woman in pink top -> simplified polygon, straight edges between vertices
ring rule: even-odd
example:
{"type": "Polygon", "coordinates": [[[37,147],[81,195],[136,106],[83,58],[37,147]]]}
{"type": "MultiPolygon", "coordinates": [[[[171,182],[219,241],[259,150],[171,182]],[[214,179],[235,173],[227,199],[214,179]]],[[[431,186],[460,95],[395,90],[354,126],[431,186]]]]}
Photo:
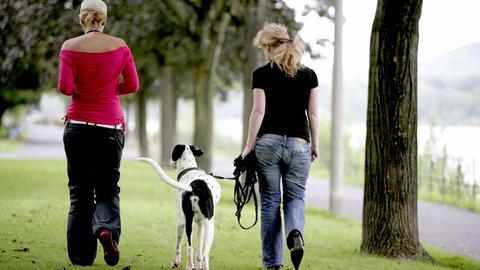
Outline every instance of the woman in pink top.
{"type": "Polygon", "coordinates": [[[133,58],[129,48],[123,40],[102,33],[107,17],[107,6],[102,0],[84,0],[81,5],[79,19],[85,34],[65,41],[60,52],[58,90],[65,95],[72,97],[65,119],[66,125],[63,138],[67,160],[68,184],[70,192],[70,209],[68,217],[67,238],[67,247],[69,258],[73,264],[84,265],[91,265],[96,257],[97,237],[104,248],[104,259],[108,265],[117,265],[120,253],[117,245],[119,241],[121,229],[119,203],[119,189],[118,182],[120,175],[119,168],[125,139],[124,134],[124,120],[119,95],[138,92],[139,82],[133,58]]]}

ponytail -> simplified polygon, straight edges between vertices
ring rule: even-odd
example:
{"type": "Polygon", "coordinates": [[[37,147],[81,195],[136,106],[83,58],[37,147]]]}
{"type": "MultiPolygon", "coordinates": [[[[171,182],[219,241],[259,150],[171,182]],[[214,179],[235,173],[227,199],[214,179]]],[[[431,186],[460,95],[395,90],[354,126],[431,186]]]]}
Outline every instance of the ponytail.
{"type": "Polygon", "coordinates": [[[300,62],[303,55],[303,49],[300,42],[297,40],[293,41],[280,43],[273,51],[272,60],[272,65],[275,64],[283,71],[291,77],[295,76],[297,72],[302,66],[300,62]]]}
{"type": "Polygon", "coordinates": [[[293,40],[289,38],[285,26],[271,23],[267,25],[261,30],[257,34],[254,40],[254,45],[260,48],[269,47],[273,49],[271,61],[272,66],[275,64],[278,68],[287,74],[288,76],[293,77],[297,74],[298,70],[303,67],[301,61],[304,52],[303,45],[298,39],[293,40]]]}

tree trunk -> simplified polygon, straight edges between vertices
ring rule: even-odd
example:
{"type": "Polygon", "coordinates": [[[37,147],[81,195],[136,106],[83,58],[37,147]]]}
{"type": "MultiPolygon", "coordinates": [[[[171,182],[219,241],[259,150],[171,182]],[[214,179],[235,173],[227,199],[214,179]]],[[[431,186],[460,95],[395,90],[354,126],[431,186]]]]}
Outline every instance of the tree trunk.
{"type": "Polygon", "coordinates": [[[136,128],[138,133],[139,151],[140,156],[145,156],[143,157],[149,156],[148,147],[148,140],[146,126],[146,107],[147,91],[139,91],[136,96],[137,96],[138,108],[136,128]]]}
{"type": "MultiPolygon", "coordinates": [[[[242,151],[246,144],[247,136],[248,136],[249,122],[251,112],[253,105],[253,95],[251,85],[252,87],[251,79],[251,75],[254,69],[254,68],[249,71],[246,69],[243,70],[244,79],[243,80],[243,103],[242,126],[242,143],[240,151],[242,151]]],[[[244,64],[248,66],[248,63],[244,64]]]]}
{"type": "Polygon", "coordinates": [[[343,62],[342,58],[343,50],[343,25],[344,21],[343,12],[343,0],[337,0],[335,3],[335,19],[334,50],[334,55],[332,93],[332,116],[331,139],[330,189],[329,198],[329,211],[336,214],[340,214],[343,192],[342,188],[344,164],[343,157],[343,62]]]}
{"type": "Polygon", "coordinates": [[[160,110],[161,119],[160,138],[160,159],[162,166],[167,167],[169,166],[171,157],[172,150],[177,142],[177,132],[176,128],[177,116],[177,97],[175,89],[173,83],[173,76],[171,67],[166,66],[163,70],[162,75],[161,103],[160,110]]]}
{"type": "Polygon", "coordinates": [[[212,162],[212,152],[213,130],[213,99],[212,88],[207,86],[207,69],[204,64],[203,66],[198,66],[196,70],[195,81],[194,83],[195,115],[194,144],[198,147],[202,149],[204,153],[201,157],[197,159],[199,167],[208,172],[210,171],[212,162]]]}
{"type": "Polygon", "coordinates": [[[410,259],[431,260],[419,242],[417,212],[417,64],[418,38],[418,23],[421,13],[422,0],[407,0],[403,1],[387,0],[379,0],[371,35],[369,85],[365,169],[365,190],[363,206],[363,215],[361,252],[400,259],[410,259]]]}
{"type": "Polygon", "coordinates": [[[252,42],[255,35],[261,25],[261,21],[265,19],[266,15],[266,0],[261,0],[259,1],[251,1],[250,5],[246,9],[244,32],[244,39],[246,42],[244,65],[242,65],[243,81],[243,114],[242,121],[243,125],[242,136],[242,143],[240,151],[242,151],[247,139],[251,110],[253,106],[253,99],[251,75],[254,70],[260,63],[259,49],[254,47],[252,42]]]}
{"type": "Polygon", "coordinates": [[[195,119],[194,144],[202,149],[204,153],[198,160],[199,167],[208,172],[210,171],[212,166],[213,124],[213,79],[215,75],[218,64],[221,51],[225,37],[225,33],[231,18],[230,13],[224,11],[220,21],[216,27],[215,37],[212,37],[212,28],[208,27],[215,22],[211,21],[204,24],[202,38],[200,48],[200,53],[206,56],[197,66],[195,74],[194,90],[195,106],[195,119]]]}
{"type": "Polygon", "coordinates": [[[3,117],[5,112],[7,108],[7,106],[3,103],[0,101],[0,132],[3,128],[3,117]]]}

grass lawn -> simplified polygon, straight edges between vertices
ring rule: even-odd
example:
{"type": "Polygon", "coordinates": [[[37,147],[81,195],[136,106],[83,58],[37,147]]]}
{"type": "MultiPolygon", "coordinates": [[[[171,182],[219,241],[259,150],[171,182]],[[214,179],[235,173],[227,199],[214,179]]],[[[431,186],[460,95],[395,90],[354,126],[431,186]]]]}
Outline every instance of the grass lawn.
{"type": "Polygon", "coordinates": [[[14,152],[19,147],[20,143],[19,141],[15,141],[4,139],[0,139],[0,152],[14,152]]]}
{"type": "MultiPolygon", "coordinates": [[[[39,160],[28,161],[16,160],[0,160],[0,269],[169,269],[175,242],[175,191],[159,180],[151,168],[146,164],[128,160],[122,164],[121,188],[122,234],[120,246],[122,256],[117,267],[109,267],[104,263],[100,244],[97,259],[92,267],[72,266],[68,259],[66,251],[66,226],[68,206],[67,178],[65,161],[39,160]]],[[[409,269],[480,269],[480,263],[427,248],[436,261],[435,265],[416,262],[390,260],[383,258],[366,256],[359,253],[359,248],[361,237],[361,225],[343,218],[334,217],[320,210],[308,209],[307,216],[305,256],[301,269],[409,269]]],[[[223,192],[216,214],[216,232],[210,260],[211,269],[227,269],[231,270],[252,269],[261,269],[261,254],[259,234],[259,225],[247,231],[240,229],[234,216],[233,191],[233,183],[222,182],[223,192]]],[[[245,225],[251,221],[253,209],[244,210],[246,216],[245,225]]],[[[292,269],[287,250],[284,269],[292,269]]]]}

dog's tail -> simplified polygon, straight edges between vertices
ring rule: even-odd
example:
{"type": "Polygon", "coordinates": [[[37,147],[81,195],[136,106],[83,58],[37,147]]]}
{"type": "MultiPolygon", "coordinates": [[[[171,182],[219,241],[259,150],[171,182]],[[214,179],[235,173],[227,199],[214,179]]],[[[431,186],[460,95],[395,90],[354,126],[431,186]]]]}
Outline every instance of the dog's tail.
{"type": "Polygon", "coordinates": [[[181,183],[172,179],[166,174],[158,163],[154,160],[150,158],[140,157],[135,160],[144,161],[150,164],[165,183],[177,189],[178,189],[191,192],[192,190],[191,186],[184,183],[181,183]]]}

